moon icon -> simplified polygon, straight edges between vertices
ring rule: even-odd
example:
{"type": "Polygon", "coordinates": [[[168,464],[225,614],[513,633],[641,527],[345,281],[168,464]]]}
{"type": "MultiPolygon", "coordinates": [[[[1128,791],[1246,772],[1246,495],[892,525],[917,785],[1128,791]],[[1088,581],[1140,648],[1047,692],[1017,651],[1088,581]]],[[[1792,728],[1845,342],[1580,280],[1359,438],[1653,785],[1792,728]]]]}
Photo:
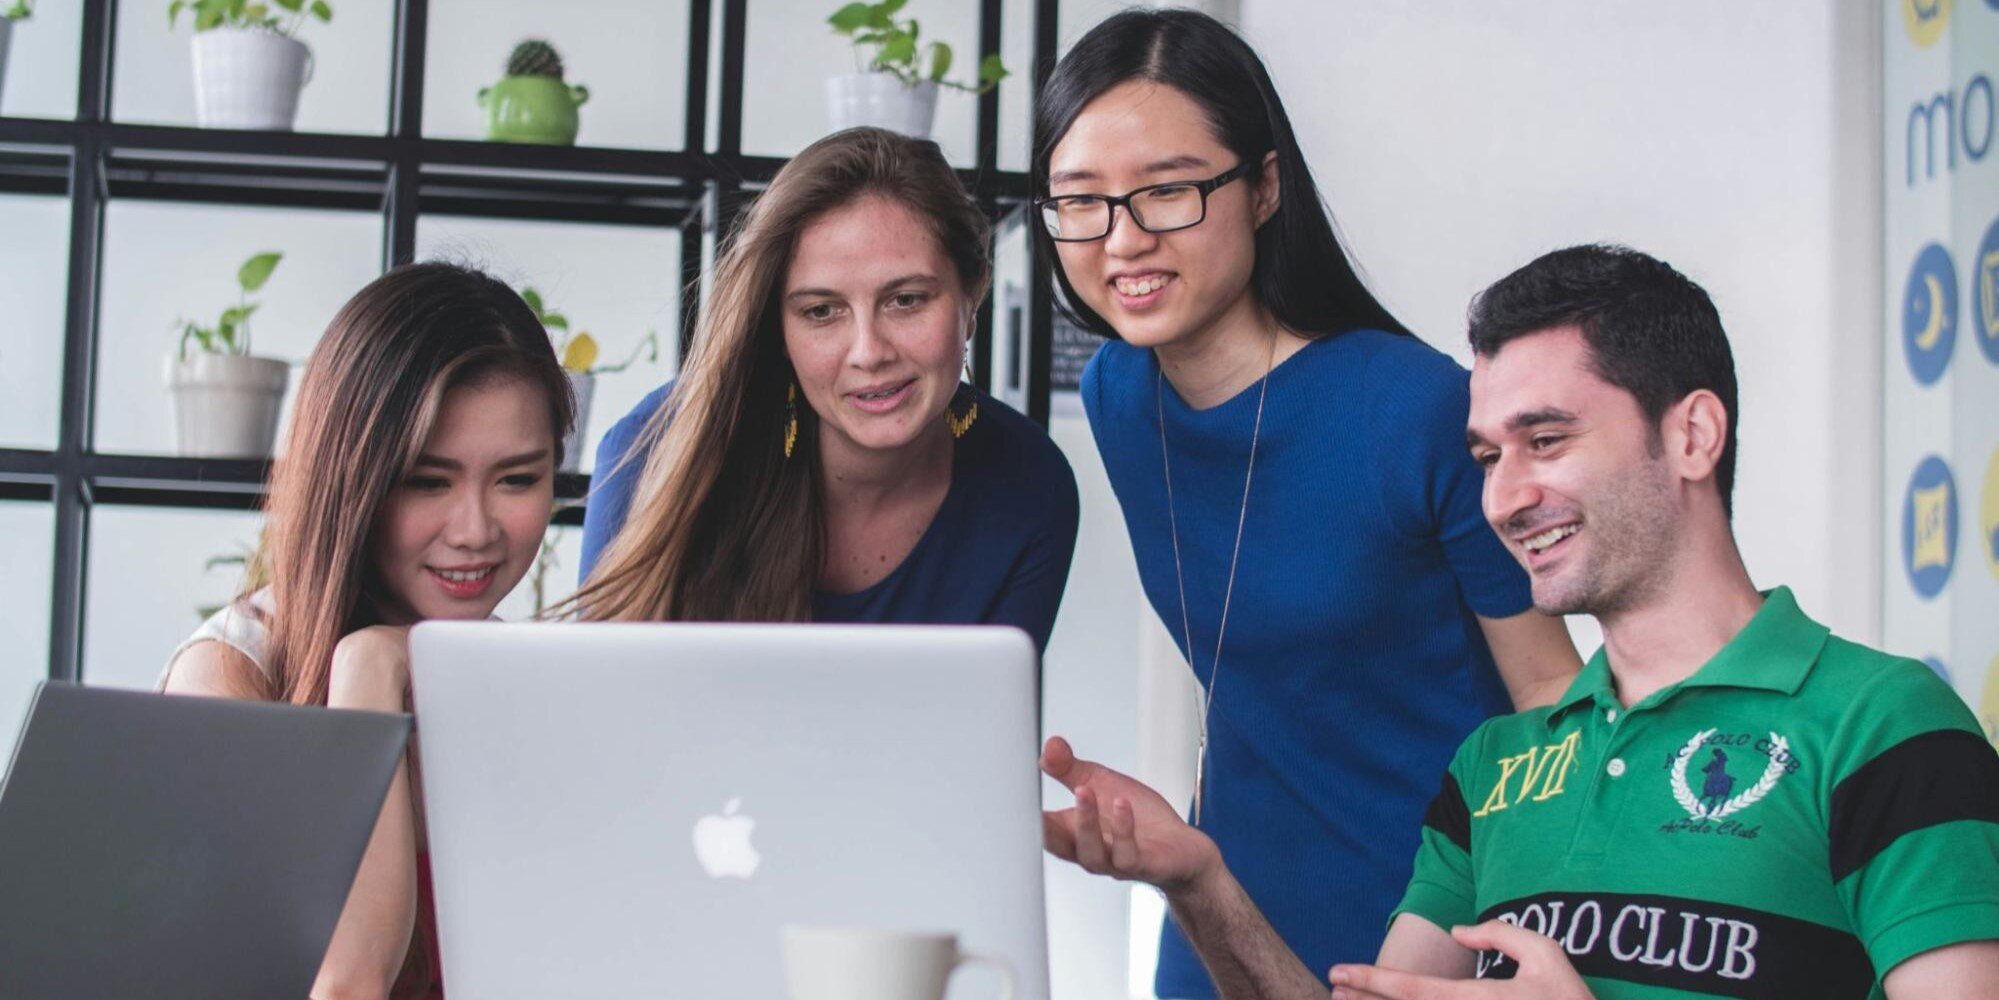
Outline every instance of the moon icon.
{"type": "Polygon", "coordinates": [[[1945,320],[1943,293],[1940,282],[1934,274],[1923,276],[1928,296],[1929,306],[1929,315],[1927,325],[1915,338],[1916,346],[1925,351],[1933,349],[1940,340],[1945,320]]]}

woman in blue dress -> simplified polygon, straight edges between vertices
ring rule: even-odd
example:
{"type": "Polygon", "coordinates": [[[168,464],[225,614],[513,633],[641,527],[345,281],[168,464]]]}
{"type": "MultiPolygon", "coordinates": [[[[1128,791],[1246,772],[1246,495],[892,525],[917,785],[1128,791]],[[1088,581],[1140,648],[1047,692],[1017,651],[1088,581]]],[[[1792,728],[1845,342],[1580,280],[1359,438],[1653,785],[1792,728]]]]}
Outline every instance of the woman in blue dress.
{"type": "Polygon", "coordinates": [[[1045,648],[1070,568],[1078,521],[1077,485],[1065,458],[1039,426],[960,380],[977,309],[991,281],[990,226],[934,144],[875,129],[854,129],[819,140],[790,161],[755,202],[720,260],[700,328],[680,378],[654,392],[604,437],[586,515],[582,587],[574,603],[591,620],[799,621],[1000,624],[1018,626],[1045,648]]]}
{"type": "MultiPolygon", "coordinates": [[[[1485,717],[1555,699],[1580,664],[1561,622],[1532,612],[1527,577],[1481,516],[1482,474],[1465,447],[1469,376],[1453,360],[1410,335],[1366,289],[1338,240],[1277,95],[1255,52],[1218,21],[1190,11],[1128,10],[1083,37],[1054,70],[1037,107],[1033,169],[1039,238],[1073,319],[1110,339],[1085,369],[1081,397],[1127,523],[1146,595],[1189,660],[1204,695],[1191,819],[1215,841],[1257,905],[1310,968],[1373,959],[1410,871],[1425,807],[1458,743],[1485,717]]],[[[1161,997],[1213,997],[1213,987],[1188,943],[1169,922],[1163,932],[1156,986],[1161,997]]]]}

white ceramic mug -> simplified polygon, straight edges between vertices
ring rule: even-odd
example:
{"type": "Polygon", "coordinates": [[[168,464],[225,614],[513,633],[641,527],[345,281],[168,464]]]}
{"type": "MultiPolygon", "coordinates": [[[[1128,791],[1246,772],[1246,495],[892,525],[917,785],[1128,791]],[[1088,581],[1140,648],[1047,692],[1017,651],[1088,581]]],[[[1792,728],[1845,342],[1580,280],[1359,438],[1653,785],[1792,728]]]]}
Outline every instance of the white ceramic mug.
{"type": "Polygon", "coordinates": [[[998,957],[960,952],[955,934],[902,931],[857,927],[786,926],[783,930],[783,957],[790,1000],[944,1000],[948,980],[960,965],[981,965],[993,969],[1001,979],[1001,1000],[1013,1000],[1016,977],[1010,965],[998,957]]]}

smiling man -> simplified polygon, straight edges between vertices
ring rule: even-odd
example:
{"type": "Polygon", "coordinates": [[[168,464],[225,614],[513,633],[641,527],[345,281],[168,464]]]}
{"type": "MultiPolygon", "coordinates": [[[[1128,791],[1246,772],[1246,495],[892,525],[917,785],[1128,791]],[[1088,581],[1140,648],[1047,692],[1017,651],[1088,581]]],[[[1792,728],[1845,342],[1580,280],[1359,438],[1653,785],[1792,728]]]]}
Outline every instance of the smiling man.
{"type": "MultiPolygon", "coordinates": [[[[1664,263],[1626,248],[1584,245],[1546,255],[1490,287],[1473,306],[1470,335],[1476,356],[1467,443],[1485,471],[1485,517],[1528,571],[1539,611],[1596,615],[1606,643],[1555,705],[1485,722],[1459,749],[1427,814],[1413,877],[1375,965],[1333,968],[1334,998],[1824,997],[1999,998],[1999,761],[1961,700],[1926,667],[1842,640],[1804,614],[1787,588],[1758,592],[1740,558],[1730,526],[1737,390],[1728,342],[1706,292],[1664,263]]],[[[1324,997],[1325,985],[1277,940],[1209,842],[1141,784],[1075,757],[1056,739],[1043,767],[1077,792],[1077,806],[1045,817],[1050,850],[1091,870],[1158,884],[1228,998],[1324,997]]]]}

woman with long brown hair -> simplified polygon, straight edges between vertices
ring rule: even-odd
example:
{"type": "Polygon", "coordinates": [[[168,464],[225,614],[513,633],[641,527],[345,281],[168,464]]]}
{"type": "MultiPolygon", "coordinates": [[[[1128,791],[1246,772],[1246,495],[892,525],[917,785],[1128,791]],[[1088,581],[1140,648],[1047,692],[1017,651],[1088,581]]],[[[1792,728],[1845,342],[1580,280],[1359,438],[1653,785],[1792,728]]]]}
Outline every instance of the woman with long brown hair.
{"type": "MultiPolygon", "coordinates": [[[[573,403],[546,333],[527,306],[505,284],[474,270],[426,262],[397,268],[363,288],[336,315],[306,366],[284,452],[272,475],[264,540],[243,593],[174,652],[160,683],[164,691],[343,708],[405,712],[408,683],[407,627],[423,619],[484,619],[532,567],[552,512],[554,478],[573,403]]],[[[415,745],[398,769],[312,991],[314,997],[440,996],[420,816],[420,763],[415,745]]]]}
{"type": "Polygon", "coordinates": [[[679,379],[655,391],[605,436],[586,518],[583,586],[575,605],[586,619],[990,623],[1017,625],[1045,647],[1068,574],[1079,517],[1075,479],[1063,455],[1038,426],[959,379],[978,307],[991,281],[990,225],[934,144],[877,129],[854,129],[819,140],[788,163],[754,203],[720,262],[694,346],[679,379]]]}

